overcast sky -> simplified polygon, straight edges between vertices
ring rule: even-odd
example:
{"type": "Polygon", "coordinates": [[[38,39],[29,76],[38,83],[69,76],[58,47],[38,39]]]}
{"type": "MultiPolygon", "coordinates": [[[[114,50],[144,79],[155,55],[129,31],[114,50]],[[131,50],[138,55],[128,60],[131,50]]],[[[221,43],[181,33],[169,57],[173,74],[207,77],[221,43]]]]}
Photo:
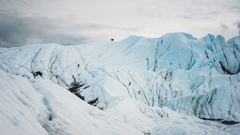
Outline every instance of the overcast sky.
{"type": "Polygon", "coordinates": [[[131,35],[137,35],[151,38],[158,37],[171,32],[186,32],[200,39],[210,33],[216,36],[220,35],[224,36],[227,40],[240,34],[240,0],[116,0],[32,0],[0,0],[0,45],[5,47],[20,46],[27,44],[42,43],[56,43],[65,45],[78,44],[93,42],[110,40],[110,38],[115,38],[116,42],[125,38],[131,35]]]}

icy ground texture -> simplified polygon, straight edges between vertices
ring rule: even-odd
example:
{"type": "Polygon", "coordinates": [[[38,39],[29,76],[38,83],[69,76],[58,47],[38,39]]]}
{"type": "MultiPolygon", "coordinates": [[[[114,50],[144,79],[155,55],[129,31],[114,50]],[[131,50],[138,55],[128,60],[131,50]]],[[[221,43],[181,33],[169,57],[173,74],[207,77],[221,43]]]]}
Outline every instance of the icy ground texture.
{"type": "Polygon", "coordinates": [[[0,71],[0,133],[3,135],[20,134],[27,135],[25,134],[43,135],[52,134],[63,135],[70,134],[75,135],[79,134],[83,135],[96,135],[100,134],[105,135],[120,135],[129,134],[134,135],[151,133],[152,135],[159,134],[236,134],[240,132],[240,124],[228,126],[214,122],[201,120],[193,116],[188,116],[183,114],[179,114],[167,108],[151,107],[146,105],[131,98],[124,98],[116,100],[110,103],[108,108],[102,111],[88,104],[64,88],[49,81],[38,78],[36,79],[29,79],[7,73],[1,70],[0,71]]]}
{"type": "Polygon", "coordinates": [[[153,39],[136,36],[131,36],[124,40],[117,42],[100,42],[88,44],[71,46],[63,46],[55,44],[39,44],[13,48],[0,48],[0,69],[10,73],[23,76],[30,79],[34,78],[31,72],[42,71],[42,77],[38,76],[35,78],[42,78],[53,82],[65,88],[70,88],[75,76],[77,82],[82,82],[86,85],[78,90],[87,102],[98,98],[97,107],[105,111],[112,107],[111,104],[120,100],[131,98],[135,103],[135,100],[150,106],[167,107],[175,111],[196,116],[200,118],[206,118],[232,120],[240,122],[240,37],[231,38],[226,44],[224,37],[220,36],[215,37],[210,34],[201,39],[197,39],[188,34],[182,33],[171,33],[158,38],[153,39]]]}

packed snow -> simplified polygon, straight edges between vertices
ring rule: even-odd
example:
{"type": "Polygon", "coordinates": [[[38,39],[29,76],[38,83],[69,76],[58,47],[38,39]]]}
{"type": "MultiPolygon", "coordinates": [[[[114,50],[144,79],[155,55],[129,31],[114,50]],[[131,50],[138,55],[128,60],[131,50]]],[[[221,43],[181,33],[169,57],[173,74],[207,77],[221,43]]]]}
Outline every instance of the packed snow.
{"type": "Polygon", "coordinates": [[[189,34],[183,33],[170,33],[158,38],[148,38],[136,36],[131,36],[119,42],[108,41],[78,45],[70,46],[64,46],[56,44],[44,44],[26,45],[21,47],[5,48],[0,48],[0,101],[0,134],[7,134],[238,134],[240,130],[240,44],[240,37],[235,37],[226,42],[222,36],[215,37],[210,34],[203,38],[198,39],[189,34]],[[224,122],[232,122],[236,125],[225,125],[224,122]],[[218,122],[209,121],[205,119],[217,120],[218,122]]]}

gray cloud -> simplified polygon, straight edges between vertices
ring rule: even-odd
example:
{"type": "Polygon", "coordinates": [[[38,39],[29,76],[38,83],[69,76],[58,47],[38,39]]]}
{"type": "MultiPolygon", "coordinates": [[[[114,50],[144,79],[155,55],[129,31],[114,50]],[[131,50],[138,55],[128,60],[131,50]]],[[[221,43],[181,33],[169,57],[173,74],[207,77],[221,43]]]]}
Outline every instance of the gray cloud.
{"type": "Polygon", "coordinates": [[[141,28],[135,27],[127,27],[115,25],[103,24],[80,23],[74,20],[75,16],[67,17],[57,17],[31,16],[27,16],[20,14],[15,14],[1,13],[0,11],[0,46],[3,47],[21,46],[26,44],[45,43],[56,43],[64,45],[70,45],[107,40],[108,40],[114,36],[114,31],[120,33],[124,31],[137,31],[141,28]]]}
{"type": "Polygon", "coordinates": [[[225,30],[229,28],[226,24],[220,23],[221,28],[225,30]]]}
{"type": "Polygon", "coordinates": [[[44,0],[38,1],[26,0],[22,1],[16,0],[0,0],[0,46],[10,47],[13,46],[19,46],[27,44],[42,43],[47,43],[52,42],[65,45],[78,44],[99,41],[108,40],[113,37],[116,41],[127,37],[130,35],[137,35],[149,37],[159,37],[170,32],[184,32],[192,34],[196,37],[200,38],[203,37],[209,33],[216,35],[221,34],[228,39],[234,36],[237,30],[232,27],[228,27],[236,20],[233,19],[239,17],[239,0],[230,0],[227,4],[225,0],[194,0],[184,0],[180,1],[176,0],[166,1],[152,0],[148,1],[142,0],[133,0],[129,1],[125,0],[120,1],[104,0],[100,1],[94,0],[89,1],[77,0],[44,0]],[[220,24],[221,28],[217,27],[222,19],[224,17],[224,23],[220,24]],[[226,28],[229,32],[223,32],[226,28]]]}
{"type": "Polygon", "coordinates": [[[84,36],[81,32],[77,33],[72,33],[73,31],[67,31],[70,29],[76,29],[74,30],[79,31],[94,28],[95,30],[97,26],[86,25],[82,26],[77,26],[75,25],[71,26],[71,24],[67,25],[67,24],[63,19],[61,23],[61,19],[54,20],[49,18],[43,17],[25,17],[10,15],[1,14],[0,17],[1,18],[0,23],[0,46],[4,47],[21,46],[26,44],[43,43],[50,43],[52,42],[62,44],[64,45],[77,44],[88,42],[89,38],[84,36]],[[75,28],[78,27],[77,29],[75,28]]]}
{"type": "Polygon", "coordinates": [[[240,21],[237,21],[233,23],[234,27],[235,25],[239,31],[239,37],[240,35],[240,21]]]}
{"type": "Polygon", "coordinates": [[[0,38],[0,47],[13,47],[15,46],[10,43],[6,43],[8,42],[4,41],[4,39],[0,38]]]}

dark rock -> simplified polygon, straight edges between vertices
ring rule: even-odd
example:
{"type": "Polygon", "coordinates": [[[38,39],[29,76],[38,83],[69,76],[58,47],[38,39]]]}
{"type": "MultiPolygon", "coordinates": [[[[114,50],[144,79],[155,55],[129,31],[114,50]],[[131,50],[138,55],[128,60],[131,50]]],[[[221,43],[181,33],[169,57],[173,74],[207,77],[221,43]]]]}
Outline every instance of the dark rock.
{"type": "Polygon", "coordinates": [[[84,84],[80,82],[75,82],[75,81],[71,83],[71,86],[68,90],[73,93],[78,97],[83,100],[85,100],[84,96],[83,96],[78,92],[78,88],[85,86],[84,85],[84,84]]]}
{"type": "Polygon", "coordinates": [[[90,101],[89,100],[88,104],[92,105],[98,101],[98,98],[95,99],[90,101]]]}
{"type": "Polygon", "coordinates": [[[52,115],[50,114],[48,118],[49,121],[52,121],[52,115]]]}
{"type": "Polygon", "coordinates": [[[86,89],[90,87],[91,86],[87,86],[82,89],[86,89]]]}
{"type": "Polygon", "coordinates": [[[34,78],[39,75],[42,77],[42,72],[39,71],[35,72],[32,71],[31,73],[33,74],[34,78]]]}
{"type": "Polygon", "coordinates": [[[77,89],[81,87],[84,86],[84,84],[80,82],[81,83],[77,82],[73,82],[72,81],[71,86],[69,89],[70,92],[77,92],[79,90],[77,89]]]}
{"type": "Polygon", "coordinates": [[[240,123],[240,122],[233,121],[229,121],[225,120],[226,121],[222,121],[222,124],[231,125],[237,124],[240,123]]]}
{"type": "Polygon", "coordinates": [[[79,93],[75,93],[76,96],[83,100],[85,100],[84,96],[83,96],[79,93]]]}
{"type": "Polygon", "coordinates": [[[224,119],[218,119],[206,118],[200,118],[200,119],[213,121],[222,121],[224,119]]]}

